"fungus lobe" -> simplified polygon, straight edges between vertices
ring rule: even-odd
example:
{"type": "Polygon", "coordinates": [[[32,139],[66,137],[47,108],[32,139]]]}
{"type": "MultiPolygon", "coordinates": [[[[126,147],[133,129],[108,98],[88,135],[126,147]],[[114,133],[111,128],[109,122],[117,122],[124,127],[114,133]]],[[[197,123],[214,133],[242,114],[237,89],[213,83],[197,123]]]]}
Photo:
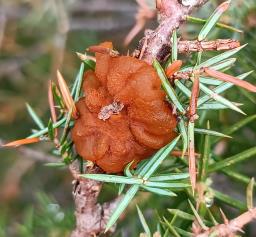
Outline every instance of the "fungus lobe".
{"type": "MultiPolygon", "coordinates": [[[[169,104],[165,101],[165,94],[161,87],[161,82],[153,67],[145,62],[129,56],[122,56],[112,57],[108,54],[96,53],[96,66],[95,71],[87,71],[84,76],[83,89],[85,95],[75,104],[79,113],[79,117],[75,122],[72,132],[72,137],[77,151],[84,159],[92,161],[108,173],[113,173],[122,172],[127,164],[133,160],[135,165],[141,160],[147,158],[174,138],[177,134],[173,131],[176,126],[176,118],[172,113],[172,109],[169,104]],[[103,120],[99,115],[105,109],[114,107],[118,103],[121,109],[117,113],[112,113],[103,120]]],[[[113,47],[111,42],[106,42],[99,45],[107,48],[112,49],[113,47]]]]}

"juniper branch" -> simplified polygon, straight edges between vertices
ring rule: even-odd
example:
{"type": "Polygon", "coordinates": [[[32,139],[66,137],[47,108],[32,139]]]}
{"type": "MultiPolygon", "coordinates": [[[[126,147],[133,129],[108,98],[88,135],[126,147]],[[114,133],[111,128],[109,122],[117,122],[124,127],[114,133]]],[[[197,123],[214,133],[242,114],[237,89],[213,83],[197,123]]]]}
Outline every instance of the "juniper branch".
{"type": "Polygon", "coordinates": [[[186,16],[190,14],[194,8],[202,6],[208,0],[195,0],[187,1],[184,3],[185,1],[173,0],[162,0],[159,8],[160,22],[158,27],[154,30],[146,30],[144,38],[140,42],[140,49],[146,41],[146,48],[143,55],[142,59],[151,64],[154,58],[161,60],[162,50],[164,50],[167,44],[169,46],[170,36],[174,29],[178,28],[182,22],[186,20],[186,16]]]}
{"type": "Polygon", "coordinates": [[[225,224],[220,224],[215,226],[200,234],[196,235],[196,237],[201,237],[216,236],[223,237],[234,236],[232,235],[238,232],[241,232],[243,227],[250,222],[256,219],[256,208],[252,208],[254,209],[249,210],[241,215],[229,221],[225,224]]]}
{"type": "MultiPolygon", "coordinates": [[[[201,41],[201,42],[197,40],[180,40],[178,43],[178,52],[181,54],[204,51],[220,51],[229,50],[240,47],[240,43],[238,40],[230,39],[216,39],[218,40],[208,41],[201,41]]],[[[158,55],[158,60],[162,62],[163,61],[164,61],[170,56],[171,52],[171,47],[170,43],[165,45],[164,45],[158,55]]],[[[134,51],[134,56],[139,58],[143,52],[142,48],[140,51],[139,49],[134,51]]],[[[141,47],[140,45],[139,48],[141,47]]]]}
{"type": "MultiPolygon", "coordinates": [[[[120,196],[110,202],[105,203],[102,205],[97,203],[97,199],[102,187],[102,182],[97,181],[90,179],[80,179],[79,176],[80,175],[79,166],[78,162],[73,162],[69,167],[72,174],[75,179],[73,182],[73,196],[75,205],[76,227],[74,231],[72,232],[71,237],[80,237],[95,236],[104,232],[106,228],[106,223],[107,223],[112,212],[116,207],[120,200],[120,196]]],[[[86,173],[102,173],[101,169],[95,166],[93,167],[87,167],[86,173]]],[[[109,230],[109,233],[114,233],[116,225],[109,230]]]]}

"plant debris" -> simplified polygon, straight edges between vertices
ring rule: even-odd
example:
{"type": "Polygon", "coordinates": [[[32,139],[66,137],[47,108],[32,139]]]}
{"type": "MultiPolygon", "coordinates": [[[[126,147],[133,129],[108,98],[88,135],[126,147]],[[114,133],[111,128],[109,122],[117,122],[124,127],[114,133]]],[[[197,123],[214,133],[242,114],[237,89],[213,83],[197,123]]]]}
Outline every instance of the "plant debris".
{"type": "Polygon", "coordinates": [[[104,121],[110,118],[111,115],[115,114],[119,114],[119,112],[123,109],[124,105],[121,103],[115,101],[109,105],[106,106],[101,109],[99,115],[98,113],[98,118],[104,120],[104,121]]]}

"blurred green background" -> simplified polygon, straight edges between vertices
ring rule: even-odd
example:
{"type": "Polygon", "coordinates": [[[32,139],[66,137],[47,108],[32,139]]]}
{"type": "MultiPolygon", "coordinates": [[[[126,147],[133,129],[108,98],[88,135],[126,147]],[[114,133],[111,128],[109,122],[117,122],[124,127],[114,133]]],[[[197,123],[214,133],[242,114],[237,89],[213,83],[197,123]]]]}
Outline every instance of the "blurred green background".
{"type": "MultiPolygon", "coordinates": [[[[88,46],[107,40],[113,41],[116,48],[125,53],[128,50],[123,47],[123,40],[133,24],[137,6],[134,0],[1,0],[0,6],[0,142],[24,138],[35,126],[33,122],[26,111],[25,103],[29,102],[47,125],[49,114],[47,95],[47,84],[49,79],[55,79],[56,69],[60,70],[71,85],[79,66],[79,60],[74,52],[83,52],[88,46]]],[[[70,232],[74,226],[71,177],[68,170],[45,167],[44,162],[38,161],[41,156],[51,158],[51,144],[29,145],[28,149],[0,150],[0,237],[9,236],[69,236],[70,232]],[[36,160],[35,154],[31,154],[31,149],[38,151],[36,160]]],[[[256,68],[256,4],[255,0],[242,1],[234,0],[228,13],[221,20],[244,31],[240,34],[218,29],[212,31],[211,38],[235,38],[249,44],[239,55],[236,65],[233,70],[234,74],[250,71],[256,68]]],[[[233,140],[222,140],[215,148],[215,152],[224,157],[229,156],[256,145],[256,123],[251,123],[234,135],[233,140]]],[[[233,111],[224,110],[220,112],[213,112],[207,115],[213,129],[221,132],[227,127],[243,118],[233,111]]],[[[236,88],[232,88],[225,95],[229,100],[244,103],[243,109],[249,115],[256,114],[256,96],[236,88]]],[[[154,215],[153,209],[163,210],[168,207],[168,199],[160,199],[155,195],[141,194],[136,200],[147,217],[154,215]]],[[[214,178],[214,186],[219,190],[228,193],[237,198],[244,200],[245,187],[235,183],[223,176],[219,175],[214,178]]],[[[131,218],[137,215],[133,205],[129,210],[130,214],[118,230],[115,236],[138,236],[142,230],[138,218],[131,218]]],[[[190,23],[182,27],[182,34],[184,38],[193,38],[199,30],[201,26],[190,23]]],[[[252,159],[236,168],[249,176],[255,176],[256,162],[252,159]]],[[[220,1],[210,1],[207,7],[203,7],[195,16],[207,18],[220,1]]],[[[108,199],[114,194],[112,185],[106,185],[103,200],[108,199]]],[[[132,42],[131,49],[135,48],[137,40],[143,36],[141,32],[132,42]]],[[[254,72],[248,81],[255,83],[256,76],[254,72]]],[[[152,21],[147,24],[152,27],[156,24],[152,21]]],[[[152,229],[156,228],[152,223],[152,229]]]]}

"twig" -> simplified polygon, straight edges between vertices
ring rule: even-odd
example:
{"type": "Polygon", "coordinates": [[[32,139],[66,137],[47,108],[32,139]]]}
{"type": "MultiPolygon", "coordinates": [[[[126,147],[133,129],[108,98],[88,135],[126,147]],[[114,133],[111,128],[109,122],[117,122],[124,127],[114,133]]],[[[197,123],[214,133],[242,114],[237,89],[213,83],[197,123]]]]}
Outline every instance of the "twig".
{"type": "MultiPolygon", "coordinates": [[[[17,151],[21,153],[24,157],[25,158],[31,159],[36,161],[45,162],[56,162],[57,158],[48,154],[46,154],[42,152],[29,148],[21,146],[21,147],[16,148],[17,151]]],[[[0,146],[1,146],[5,144],[5,141],[1,139],[0,140],[0,146]]]]}
{"type": "Polygon", "coordinates": [[[256,208],[254,208],[246,212],[225,224],[220,224],[215,226],[200,234],[196,235],[196,237],[206,237],[211,236],[226,237],[231,236],[236,233],[239,232],[241,232],[243,227],[250,222],[256,219],[256,208]]]}
{"type": "MultiPolygon", "coordinates": [[[[240,42],[238,40],[230,39],[218,39],[216,40],[210,41],[206,41],[190,40],[182,41],[181,39],[178,43],[178,52],[181,54],[204,51],[217,51],[230,50],[236,48],[240,46],[240,42]]],[[[171,47],[170,43],[164,45],[163,46],[157,56],[159,61],[164,61],[170,56],[171,52],[171,47]]],[[[143,42],[143,46],[139,45],[139,49],[134,51],[134,56],[139,57],[141,50],[142,52],[142,46],[143,48],[144,44],[143,42]]],[[[146,41],[150,40],[147,38],[145,38],[146,41]]],[[[143,56],[145,52],[145,48],[144,51],[143,56]]]]}
{"type": "MultiPolygon", "coordinates": [[[[79,177],[80,173],[78,168],[79,164],[77,162],[73,162],[70,166],[71,173],[75,179],[73,182],[73,196],[75,204],[76,227],[74,231],[72,232],[71,237],[84,237],[95,236],[99,234],[104,232],[107,223],[112,212],[116,207],[119,202],[121,197],[116,198],[110,202],[105,203],[101,205],[97,203],[97,199],[102,187],[102,183],[94,180],[81,178],[79,177]]],[[[99,167],[87,167],[86,173],[102,173],[99,167]]],[[[113,233],[115,229],[114,225],[108,232],[113,233]]]]}
{"type": "Polygon", "coordinates": [[[218,40],[210,41],[201,41],[201,42],[197,40],[191,41],[180,41],[178,45],[178,49],[180,53],[185,53],[203,51],[215,51],[228,50],[236,48],[240,46],[240,42],[238,40],[230,39],[216,39],[218,40]]]}
{"type": "Polygon", "coordinates": [[[186,1],[186,4],[184,5],[184,1],[172,0],[162,0],[159,9],[160,21],[159,25],[155,31],[149,30],[145,31],[145,36],[140,42],[142,46],[144,41],[146,37],[148,41],[147,46],[142,59],[151,64],[154,58],[158,59],[160,62],[161,51],[166,47],[164,46],[169,45],[169,38],[173,30],[179,27],[180,24],[186,19],[186,15],[190,14],[194,8],[202,6],[208,0],[198,0],[186,1]]]}

